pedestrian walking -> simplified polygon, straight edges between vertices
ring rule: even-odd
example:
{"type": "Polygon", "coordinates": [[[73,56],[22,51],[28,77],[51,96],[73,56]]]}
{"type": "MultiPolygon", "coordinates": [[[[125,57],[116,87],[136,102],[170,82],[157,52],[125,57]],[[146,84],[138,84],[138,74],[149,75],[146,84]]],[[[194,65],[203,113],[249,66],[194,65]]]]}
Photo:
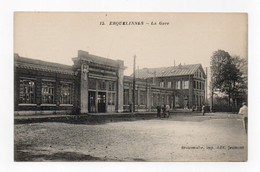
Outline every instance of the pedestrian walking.
{"type": "Polygon", "coordinates": [[[195,106],[194,104],[192,107],[192,112],[194,112],[196,107],[195,106]]]}
{"type": "Polygon", "coordinates": [[[157,107],[157,118],[160,118],[161,117],[160,112],[161,114],[161,106],[159,105],[157,105],[156,109],[157,107]]]}
{"type": "Polygon", "coordinates": [[[240,109],[238,114],[241,115],[242,115],[242,119],[244,128],[247,135],[248,129],[248,106],[247,108],[245,101],[242,105],[242,107],[240,109]]]}
{"type": "Polygon", "coordinates": [[[202,106],[202,114],[204,117],[205,113],[206,108],[204,104],[202,106]]]}

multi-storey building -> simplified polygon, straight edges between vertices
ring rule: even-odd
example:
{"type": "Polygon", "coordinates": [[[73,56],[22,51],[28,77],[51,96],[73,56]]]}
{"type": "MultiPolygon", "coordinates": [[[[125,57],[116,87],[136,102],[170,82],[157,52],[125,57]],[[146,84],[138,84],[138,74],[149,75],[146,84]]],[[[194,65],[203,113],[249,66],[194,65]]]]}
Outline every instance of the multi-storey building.
{"type": "Polygon", "coordinates": [[[146,68],[136,71],[136,77],[145,79],[149,83],[151,83],[150,88],[150,96],[148,96],[150,104],[152,109],[156,107],[156,105],[168,104],[172,108],[190,108],[193,106],[200,106],[205,103],[205,86],[206,76],[202,67],[200,64],[188,65],[183,65],[179,64],[181,65],[175,66],[158,68],[154,68],[150,69],[146,68]]]}
{"type": "Polygon", "coordinates": [[[155,109],[157,105],[169,104],[171,108],[190,108],[195,105],[199,106],[203,104],[205,99],[205,74],[201,65],[181,65],[172,67],[149,69],[148,68],[142,69],[136,71],[135,102],[132,102],[133,92],[133,77],[123,75],[125,68],[123,60],[113,60],[93,55],[80,50],[77,57],[73,58],[74,65],[71,66],[37,60],[21,57],[16,53],[14,59],[15,67],[14,96],[15,114],[73,113],[90,113],[113,112],[123,112],[131,111],[134,103],[136,111],[151,111],[155,109]]]}

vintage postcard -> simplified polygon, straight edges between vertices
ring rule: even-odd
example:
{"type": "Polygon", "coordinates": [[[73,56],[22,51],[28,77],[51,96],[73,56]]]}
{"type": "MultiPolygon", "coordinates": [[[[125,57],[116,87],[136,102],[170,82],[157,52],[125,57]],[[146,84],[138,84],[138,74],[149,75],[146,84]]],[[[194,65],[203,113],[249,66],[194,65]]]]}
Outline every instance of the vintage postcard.
{"type": "Polygon", "coordinates": [[[103,12],[14,12],[14,161],[153,161],[248,161],[248,99],[248,18],[247,13],[175,13],[103,12]]]}

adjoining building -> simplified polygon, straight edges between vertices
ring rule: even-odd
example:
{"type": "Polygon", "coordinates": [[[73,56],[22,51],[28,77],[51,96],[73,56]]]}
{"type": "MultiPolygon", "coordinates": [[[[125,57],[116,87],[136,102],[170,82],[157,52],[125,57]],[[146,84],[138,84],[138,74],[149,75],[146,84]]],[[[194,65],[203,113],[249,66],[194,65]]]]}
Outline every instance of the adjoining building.
{"type": "Polygon", "coordinates": [[[190,108],[193,106],[201,106],[205,101],[205,82],[206,76],[202,67],[200,64],[190,65],[181,65],[170,67],[149,69],[147,68],[136,70],[135,104],[132,101],[133,91],[133,78],[130,76],[124,76],[124,71],[126,68],[122,60],[114,60],[93,55],[87,52],[79,50],[78,57],[72,58],[75,65],[71,66],[37,60],[21,57],[16,53],[14,57],[14,106],[15,114],[19,115],[28,114],[63,113],[93,113],[116,112],[130,112],[134,104],[136,111],[151,111],[155,110],[157,105],[170,105],[171,108],[190,108]]]}

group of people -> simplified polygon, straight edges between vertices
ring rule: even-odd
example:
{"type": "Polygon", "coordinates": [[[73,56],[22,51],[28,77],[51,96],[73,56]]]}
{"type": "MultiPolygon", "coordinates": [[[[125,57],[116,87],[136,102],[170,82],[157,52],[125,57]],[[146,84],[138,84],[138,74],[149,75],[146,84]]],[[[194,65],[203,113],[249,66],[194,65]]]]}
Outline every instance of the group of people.
{"type": "Polygon", "coordinates": [[[157,107],[157,118],[162,118],[160,117],[169,118],[170,114],[170,106],[169,105],[165,105],[165,104],[161,106],[159,104],[157,107]],[[162,115],[161,113],[162,111],[162,115]]]}

